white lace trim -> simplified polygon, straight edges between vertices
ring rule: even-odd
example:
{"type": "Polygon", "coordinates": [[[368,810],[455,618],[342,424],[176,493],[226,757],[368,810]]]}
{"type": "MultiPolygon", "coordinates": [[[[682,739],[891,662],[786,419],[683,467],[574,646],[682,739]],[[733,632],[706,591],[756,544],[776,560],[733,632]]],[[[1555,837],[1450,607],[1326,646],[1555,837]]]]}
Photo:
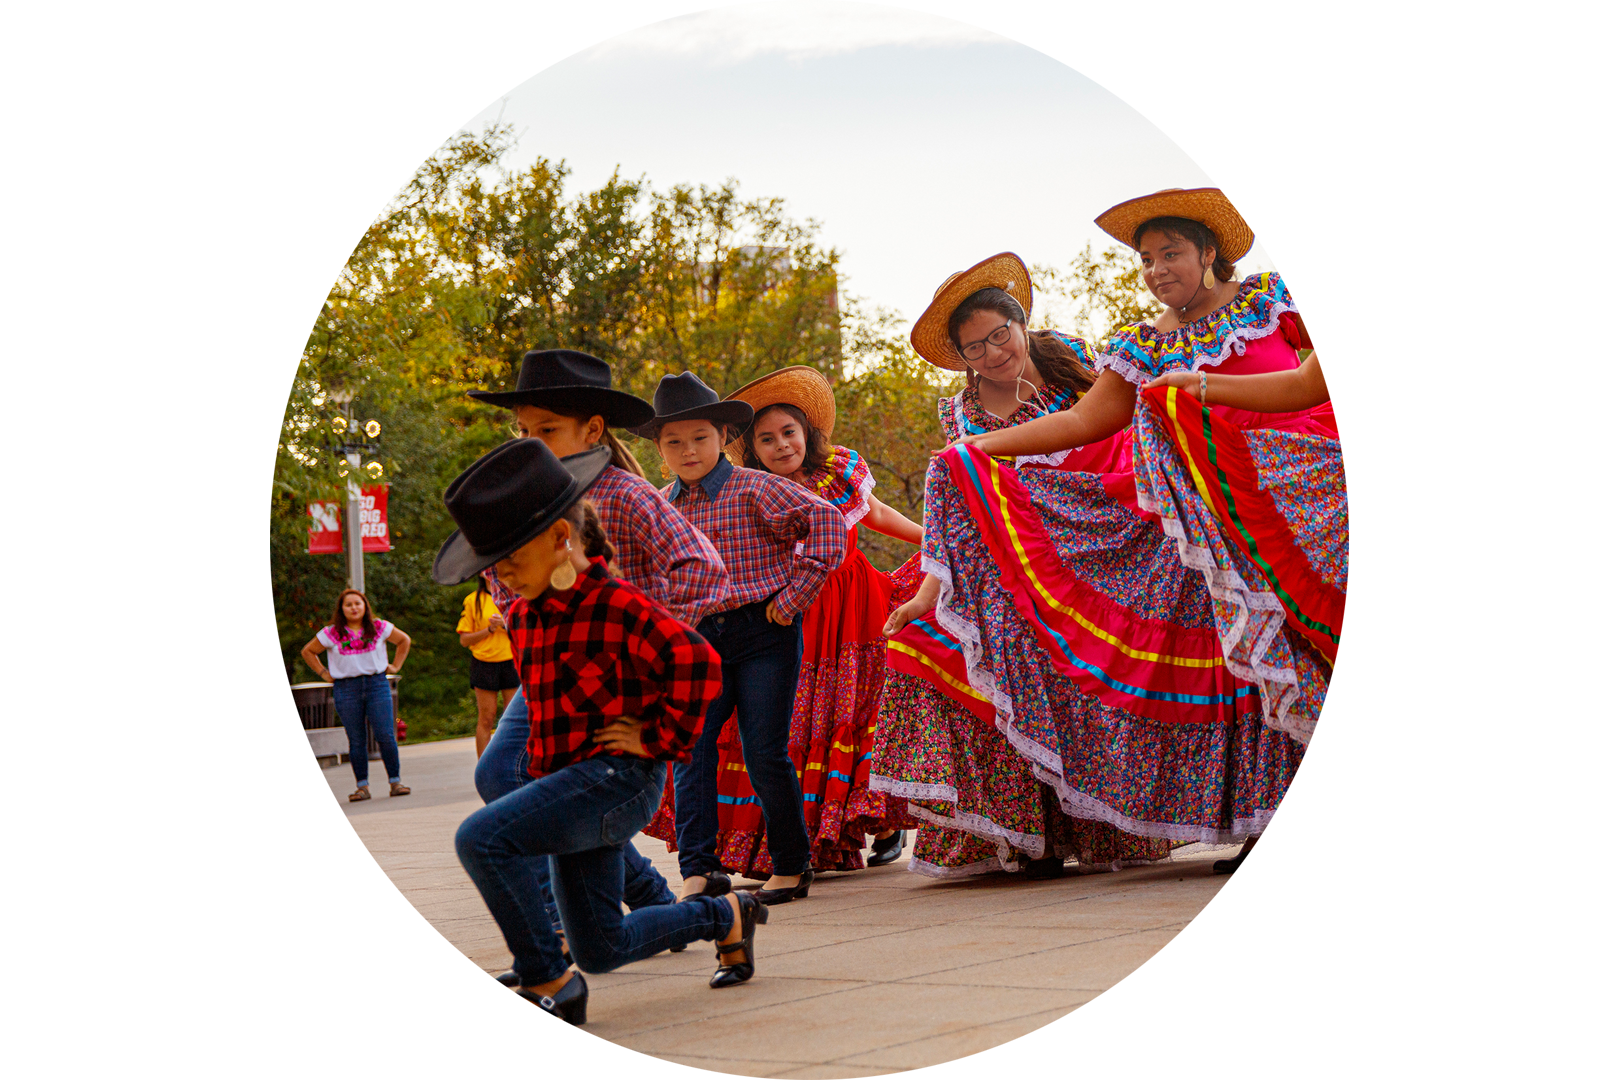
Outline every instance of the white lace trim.
{"type": "Polygon", "coordinates": [[[1012,747],[1030,763],[1032,774],[1057,792],[1063,812],[1072,817],[1103,822],[1138,836],[1175,840],[1187,840],[1221,843],[1246,839],[1251,832],[1258,833],[1271,816],[1268,811],[1252,830],[1246,822],[1234,821],[1232,830],[1140,820],[1121,813],[1106,804],[1069,786],[1063,778],[1063,763],[1058,755],[1017,730],[1011,697],[998,685],[993,675],[982,665],[983,649],[977,627],[949,607],[954,595],[954,579],[948,567],[924,556],[922,568],[940,581],[940,593],[935,609],[936,621],[961,644],[970,684],[995,706],[995,725],[1012,747]]]}
{"type": "Polygon", "coordinates": [[[867,786],[870,790],[900,798],[912,800],[940,801],[954,803],[958,801],[958,794],[953,785],[903,782],[884,776],[869,773],[867,786]]]}
{"type": "Polygon", "coordinates": [[[875,480],[868,467],[865,477],[858,486],[852,498],[856,505],[844,513],[845,526],[846,530],[853,528],[870,512],[869,497],[875,486],[875,480]]]}
{"type": "Polygon", "coordinates": [[[958,867],[946,867],[927,862],[914,856],[909,860],[908,869],[912,872],[934,879],[949,880],[981,875],[1004,870],[998,859],[994,857],[958,867]]]}
{"type": "MultiPolygon", "coordinates": [[[[1014,461],[1015,467],[1021,467],[1028,464],[1036,464],[1056,467],[1061,465],[1074,450],[1064,449],[1047,454],[1017,456],[1014,461]]],[[[963,402],[964,389],[952,398],[957,426],[957,438],[963,437],[966,432],[965,408],[963,402]]]]}
{"type": "Polygon", "coordinates": [[[1282,604],[1272,592],[1250,589],[1235,571],[1218,566],[1209,545],[1190,541],[1180,516],[1145,494],[1139,494],[1139,506],[1159,515],[1162,531],[1175,541],[1182,565],[1201,573],[1211,595],[1235,607],[1237,614],[1229,630],[1220,639],[1227,668],[1238,677],[1259,687],[1262,701],[1262,722],[1303,745],[1309,745],[1317,720],[1301,708],[1297,671],[1261,662],[1287,624],[1282,604]],[[1246,650],[1238,652],[1244,639],[1252,630],[1254,643],[1246,650]]]}
{"type": "MultiPolygon", "coordinates": [[[[1273,304],[1264,322],[1252,325],[1230,327],[1222,341],[1219,352],[1213,356],[1199,355],[1194,358],[1190,367],[1176,370],[1198,371],[1207,367],[1217,367],[1233,354],[1245,355],[1247,341],[1260,340],[1276,332],[1283,314],[1298,311],[1291,302],[1278,301],[1273,304]]],[[[1128,359],[1108,351],[1106,344],[1098,350],[1100,365],[1115,371],[1139,387],[1155,377],[1144,373],[1128,359]]]]}

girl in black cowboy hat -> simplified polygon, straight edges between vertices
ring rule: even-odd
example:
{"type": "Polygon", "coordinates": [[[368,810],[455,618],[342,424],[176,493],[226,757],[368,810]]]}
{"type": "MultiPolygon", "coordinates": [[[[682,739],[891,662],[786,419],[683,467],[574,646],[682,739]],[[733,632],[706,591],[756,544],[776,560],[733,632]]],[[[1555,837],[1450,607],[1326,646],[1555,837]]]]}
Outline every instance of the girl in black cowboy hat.
{"type": "Polygon", "coordinates": [[[490,566],[521,597],[511,608],[509,631],[530,707],[528,783],[468,816],[456,834],[456,851],[511,947],[521,996],[574,1024],[585,1022],[587,991],[584,976],[571,970],[550,927],[546,899],[530,865],[536,856],[549,856],[556,906],[581,971],[606,971],[695,940],[716,940],[721,965],[709,982],[712,987],[735,985],[753,976],[753,929],[769,915],[752,897],[731,895],[622,913],[623,849],[653,816],[668,762],[687,759],[709,704],[720,692],[719,657],[702,637],[608,569],[614,553],[595,525],[585,492],[607,466],[611,454],[605,447],[561,462],[537,439],[523,439],[500,446],[467,468],[447,489],[444,502],[460,528],[444,544],[434,564],[434,579],[444,585],[462,583],[490,566]]]}
{"type": "Polygon", "coordinates": [[[753,419],[753,406],[741,401],[724,401],[691,372],[663,378],[654,396],[655,417],[637,431],[654,442],[676,480],[663,491],[670,502],[714,543],[729,570],[728,594],[721,610],[709,613],[697,626],[722,657],[723,691],[709,711],[690,764],[676,768],[674,788],[675,832],[683,878],[683,901],[726,892],[731,887],[717,852],[717,741],[721,727],[734,709],[748,772],[763,809],[773,873],[756,895],[768,905],[807,896],[812,877],[800,784],[786,747],[802,655],[802,615],[845,554],[844,521],[836,508],[798,484],[768,472],[736,468],[722,454],[722,446],[753,419]]]}
{"type": "MultiPolygon", "coordinates": [[[[538,438],[560,459],[605,445],[611,453],[611,463],[593,484],[591,497],[622,577],[688,624],[695,624],[725,597],[726,569],[709,540],[664,500],[611,428],[635,428],[653,417],[653,406],[632,395],[612,388],[610,365],[597,357],[572,349],[533,350],[525,355],[513,392],[470,391],[468,397],[511,410],[517,436],[538,438]]],[[[528,707],[521,689],[508,706],[474,773],[480,796],[488,803],[528,783],[528,707]]],[[[625,900],[632,910],[676,900],[660,872],[631,845],[625,845],[625,900]]],[[[503,620],[517,596],[490,568],[482,574],[503,620]]],[[[549,898],[547,859],[535,859],[535,875],[549,898]]],[[[507,972],[496,978],[514,986],[515,973],[507,972]]],[[[553,927],[562,932],[553,906],[553,927]]]]}

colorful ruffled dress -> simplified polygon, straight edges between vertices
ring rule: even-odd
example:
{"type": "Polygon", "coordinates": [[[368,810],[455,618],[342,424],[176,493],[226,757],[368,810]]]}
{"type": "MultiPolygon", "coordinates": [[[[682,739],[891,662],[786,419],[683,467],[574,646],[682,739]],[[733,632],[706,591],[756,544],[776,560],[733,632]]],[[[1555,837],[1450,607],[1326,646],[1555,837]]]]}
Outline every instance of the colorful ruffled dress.
{"type": "MultiPolygon", "coordinates": [[[[1160,518],[1164,532],[1175,541],[1182,563],[1202,574],[1211,595],[1227,667],[1260,689],[1264,722],[1306,744],[1313,733],[1336,658],[1348,572],[1348,509],[1342,456],[1331,404],[1299,413],[1269,414],[1218,406],[1201,407],[1194,395],[1163,387],[1139,393],[1135,419],[1134,471],[1140,506],[1160,518]]],[[[1295,369],[1299,350],[1311,345],[1286,286],[1275,273],[1245,278],[1233,301],[1202,319],[1166,333],[1144,324],[1125,329],[1105,344],[1099,362],[1139,385],[1169,371],[1215,369],[1227,376],[1295,369]]]]}
{"type": "MultiPolygon", "coordinates": [[[[1174,541],[1136,507],[1129,431],[1092,446],[1017,461],[993,460],[974,447],[958,447],[934,460],[927,479],[923,565],[942,585],[933,617],[912,623],[889,643],[891,674],[880,714],[871,785],[906,800],[930,826],[921,830],[910,866],[925,875],[950,876],[1016,868],[1018,856],[1071,855],[1087,868],[1112,868],[1165,856],[1173,839],[1226,844],[1261,831],[1287,790],[1303,749],[1262,722],[1258,690],[1234,677],[1225,665],[1208,591],[1181,563],[1174,541]]],[[[1073,392],[1044,388],[1004,421],[985,411],[971,387],[940,404],[946,438],[1015,425],[1073,405],[1073,392]]],[[[1089,344],[1065,337],[1084,364],[1096,364],[1089,344]]]]}
{"type": "MultiPolygon", "coordinates": [[[[789,755],[799,773],[813,869],[838,871],[863,869],[867,834],[916,826],[903,801],[871,790],[867,780],[886,672],[883,626],[891,610],[915,594],[922,576],[916,555],[890,575],[877,570],[856,546],[858,528],[869,509],[867,498],[875,483],[866,462],[852,449],[836,445],[826,465],[807,486],[842,512],[848,532],[845,561],[830,575],[803,618],[803,654],[788,744],[789,755]]],[[[749,781],[734,717],[727,720],[719,737],[719,827],[716,852],[729,872],[762,879],[772,875],[762,810],[749,781]]],[[[645,832],[672,842],[672,820],[663,811],[645,832]]]]}

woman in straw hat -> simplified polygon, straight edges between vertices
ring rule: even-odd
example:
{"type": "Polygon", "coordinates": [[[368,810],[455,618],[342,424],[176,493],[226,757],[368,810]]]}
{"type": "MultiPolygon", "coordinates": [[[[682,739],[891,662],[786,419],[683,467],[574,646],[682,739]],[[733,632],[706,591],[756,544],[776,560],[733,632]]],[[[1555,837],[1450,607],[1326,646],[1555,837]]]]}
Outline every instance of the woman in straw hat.
{"type": "MultiPolygon", "coordinates": [[[[1171,838],[1223,839],[1235,826],[1219,805],[1222,789],[1173,805],[1155,797],[1155,784],[1210,780],[1114,759],[1115,733],[1129,740],[1130,694],[1116,688],[1086,690],[1075,679],[1079,665],[1098,661],[1096,644],[1070,645],[1078,616],[1117,640],[1152,639],[1153,655],[1187,620],[1179,565],[1155,524],[1132,510],[1128,440],[1120,437],[1077,451],[1000,466],[982,457],[953,470],[943,457],[931,464],[926,488],[923,590],[889,619],[889,676],[881,711],[870,786],[909,800],[923,824],[910,863],[916,872],[947,877],[1021,868],[1030,878],[1054,877],[1071,856],[1087,868],[1106,868],[1165,857],[1171,838]],[[1096,764],[1084,777],[1062,770],[1065,750],[1086,748],[1096,764]],[[1062,612],[1040,611],[1032,601],[1061,601],[1062,612]]],[[[967,386],[939,406],[946,437],[1008,429],[1066,409],[1089,393],[1097,377],[1092,347],[1079,338],[1026,327],[1032,295],[1028,272],[1016,255],[1004,252],[946,280],[911,334],[913,345],[929,363],[967,373],[967,386]]],[[[1149,663],[1128,674],[1162,696],[1188,690],[1219,693],[1221,687],[1188,686],[1149,663]]],[[[1154,703],[1170,720],[1203,719],[1193,708],[1154,703]]]]}
{"type": "MultiPolygon", "coordinates": [[[[818,369],[796,365],[769,374],[731,393],[727,399],[748,402],[755,410],[753,422],[726,450],[734,462],[792,480],[829,502],[841,512],[848,535],[844,562],[827,579],[803,618],[804,650],[788,748],[800,776],[814,870],[846,871],[895,862],[904,850],[907,827],[915,827],[901,800],[869,790],[868,773],[886,670],[883,623],[894,606],[913,595],[921,576],[915,556],[892,575],[877,571],[855,544],[860,524],[910,544],[921,544],[922,527],[876,498],[869,465],[856,451],[829,441],[837,418],[832,387],[818,369]],[[870,859],[863,855],[868,833],[876,835],[870,859]]],[[[720,735],[720,856],[726,867],[751,878],[769,876],[763,820],[743,763],[733,720],[720,735]]]]}
{"type": "Polygon", "coordinates": [[[1061,414],[1011,432],[968,437],[992,455],[1042,453],[1093,442],[1134,425],[1136,480],[1142,507],[1159,517],[1187,566],[1198,570],[1216,599],[1215,616],[1228,668],[1259,687],[1263,722],[1301,742],[1309,740],[1331,672],[1347,574],[1345,546],[1324,538],[1345,535],[1344,479],[1333,415],[1325,394],[1263,393],[1249,404],[1265,404],[1270,411],[1208,399],[1210,381],[1263,375],[1266,382],[1300,383],[1300,354],[1311,345],[1287,288],[1274,272],[1235,280],[1234,263],[1252,247],[1253,233],[1220,190],[1168,190],[1123,202],[1098,216],[1099,227],[1139,252],[1144,282],[1167,309],[1155,322],[1126,327],[1099,351],[1103,371],[1093,395],[1061,414]],[[1271,551],[1291,568],[1284,581],[1252,545],[1259,529],[1286,549],[1271,551]],[[1215,455],[1227,485],[1199,484],[1218,443],[1225,448],[1215,455]],[[1138,389],[1163,376],[1175,376],[1183,396],[1173,400],[1167,386],[1138,395],[1138,389]],[[1223,528],[1237,543],[1220,543],[1223,528]]]}

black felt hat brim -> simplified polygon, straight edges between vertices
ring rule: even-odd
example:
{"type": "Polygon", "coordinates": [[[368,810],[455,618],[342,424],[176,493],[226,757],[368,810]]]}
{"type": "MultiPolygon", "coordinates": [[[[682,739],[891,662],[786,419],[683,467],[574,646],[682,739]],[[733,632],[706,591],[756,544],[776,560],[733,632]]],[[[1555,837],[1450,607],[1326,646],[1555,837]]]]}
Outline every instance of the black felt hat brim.
{"type": "Polygon", "coordinates": [[[729,425],[740,429],[745,428],[753,421],[754,411],[753,406],[745,402],[724,400],[669,414],[655,417],[632,431],[636,434],[650,440],[656,440],[658,431],[667,423],[691,420],[710,420],[722,425],[729,425]]]}
{"type": "Polygon", "coordinates": [[[447,538],[436,557],[432,569],[433,580],[440,585],[456,585],[469,580],[537,537],[563,516],[569,507],[587,494],[590,487],[611,462],[612,453],[607,447],[599,447],[560,460],[573,477],[569,486],[549,505],[538,512],[495,551],[484,554],[477,553],[458,528],[447,538]]]}
{"type": "Polygon", "coordinates": [[[491,405],[508,408],[518,405],[530,405],[557,411],[558,406],[573,412],[576,408],[592,415],[601,415],[608,427],[634,429],[648,422],[655,414],[651,404],[626,392],[590,385],[548,387],[504,392],[467,391],[467,396],[491,405]]]}

